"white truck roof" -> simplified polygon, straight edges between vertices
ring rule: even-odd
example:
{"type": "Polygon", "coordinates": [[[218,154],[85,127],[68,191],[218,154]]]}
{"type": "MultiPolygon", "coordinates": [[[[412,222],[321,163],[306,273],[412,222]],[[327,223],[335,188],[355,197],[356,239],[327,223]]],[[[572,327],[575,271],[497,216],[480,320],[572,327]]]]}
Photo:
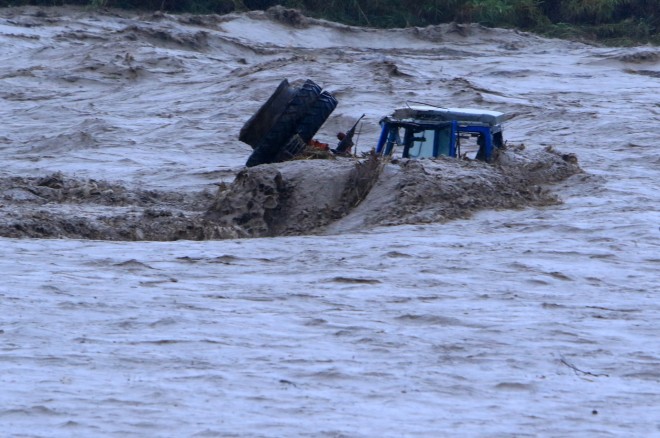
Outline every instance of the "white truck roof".
{"type": "Polygon", "coordinates": [[[479,123],[486,124],[491,126],[498,125],[512,117],[511,116],[500,112],[480,109],[460,108],[443,108],[426,105],[411,106],[395,109],[390,117],[401,120],[438,121],[451,121],[479,123]]]}

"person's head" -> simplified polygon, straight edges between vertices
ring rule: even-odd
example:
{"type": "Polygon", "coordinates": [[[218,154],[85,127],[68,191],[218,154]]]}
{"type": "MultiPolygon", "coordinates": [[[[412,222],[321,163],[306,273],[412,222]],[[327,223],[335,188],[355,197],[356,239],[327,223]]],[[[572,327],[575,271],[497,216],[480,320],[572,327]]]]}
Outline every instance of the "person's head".
{"type": "Polygon", "coordinates": [[[339,140],[343,140],[346,136],[346,134],[342,132],[338,132],[340,133],[337,133],[337,137],[339,140]]]}

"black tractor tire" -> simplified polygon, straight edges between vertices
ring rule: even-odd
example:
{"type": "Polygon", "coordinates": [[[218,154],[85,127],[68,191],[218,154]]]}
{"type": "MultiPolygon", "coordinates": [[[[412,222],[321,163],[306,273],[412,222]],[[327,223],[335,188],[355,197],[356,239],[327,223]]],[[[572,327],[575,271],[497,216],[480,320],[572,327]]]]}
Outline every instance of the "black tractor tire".
{"type": "Polygon", "coordinates": [[[297,133],[304,143],[309,143],[336,107],[338,102],[331,94],[324,90],[319,96],[312,106],[309,111],[299,123],[297,129],[297,133]]]}
{"type": "Polygon", "coordinates": [[[306,149],[307,144],[298,134],[292,136],[286,144],[278,153],[275,158],[275,162],[281,162],[290,160],[306,149]]]}
{"type": "Polygon", "coordinates": [[[266,102],[260,108],[242,127],[239,134],[239,140],[249,145],[254,149],[265,135],[271,130],[278,117],[282,114],[288,103],[292,100],[295,95],[297,90],[291,86],[285,78],[266,102]]]}
{"type": "Polygon", "coordinates": [[[258,156],[264,159],[263,163],[272,162],[279,151],[286,143],[291,136],[296,133],[296,129],[299,122],[308,112],[321,93],[321,88],[311,80],[307,80],[298,91],[274,124],[272,128],[261,141],[255,149],[255,152],[260,150],[258,156]]]}

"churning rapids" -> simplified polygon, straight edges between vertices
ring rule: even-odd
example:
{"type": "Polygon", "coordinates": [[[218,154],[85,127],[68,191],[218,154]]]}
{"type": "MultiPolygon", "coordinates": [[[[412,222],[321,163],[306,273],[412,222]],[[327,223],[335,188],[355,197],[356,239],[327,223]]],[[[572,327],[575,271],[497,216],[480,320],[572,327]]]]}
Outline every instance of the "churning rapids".
{"type": "Polygon", "coordinates": [[[388,30],[361,29],[310,19],[285,9],[220,16],[168,15],[58,8],[0,8],[0,147],[3,167],[0,176],[0,307],[0,426],[6,436],[349,436],[648,436],[660,434],[660,305],[658,301],[660,258],[660,135],[660,48],[603,48],[470,24],[388,30]],[[503,126],[510,146],[496,166],[449,160],[370,165],[368,160],[295,161],[243,170],[251,148],[236,139],[242,125],[283,79],[312,79],[334,94],[340,104],[316,137],[327,142],[365,112],[356,149],[366,153],[376,144],[379,117],[407,103],[486,108],[516,115],[503,126]],[[348,190],[362,181],[368,190],[348,190]]]}

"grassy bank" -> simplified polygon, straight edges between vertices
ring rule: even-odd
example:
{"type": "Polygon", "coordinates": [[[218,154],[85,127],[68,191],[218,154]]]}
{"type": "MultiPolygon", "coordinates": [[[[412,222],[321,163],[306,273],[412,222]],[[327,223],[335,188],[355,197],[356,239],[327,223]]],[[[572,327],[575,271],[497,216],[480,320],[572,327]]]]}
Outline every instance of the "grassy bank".
{"type": "Polygon", "coordinates": [[[86,5],[93,8],[110,7],[134,9],[163,10],[171,12],[212,13],[222,14],[237,11],[264,9],[277,5],[299,9],[307,15],[353,25],[389,28],[393,27],[424,26],[454,21],[461,22],[477,22],[487,26],[514,28],[557,37],[599,41],[611,44],[630,44],[649,43],[660,44],[660,0],[655,0],[0,0],[0,6],[34,5],[53,6],[65,4],[86,5]]]}

